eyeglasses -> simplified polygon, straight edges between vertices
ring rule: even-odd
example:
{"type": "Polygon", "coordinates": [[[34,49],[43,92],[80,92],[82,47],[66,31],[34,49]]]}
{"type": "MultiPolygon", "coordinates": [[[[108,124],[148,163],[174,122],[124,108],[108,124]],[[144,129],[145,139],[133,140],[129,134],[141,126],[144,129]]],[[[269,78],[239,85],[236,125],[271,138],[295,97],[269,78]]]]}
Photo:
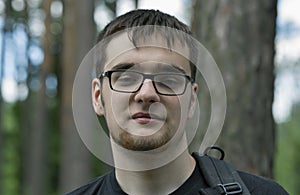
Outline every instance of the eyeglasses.
{"type": "Polygon", "coordinates": [[[186,87],[188,82],[194,82],[193,78],[187,75],[178,73],[166,73],[150,74],[146,74],[139,72],[127,70],[109,70],[111,71],[103,72],[100,76],[100,81],[104,77],[108,77],[109,79],[110,88],[115,91],[119,92],[128,93],[134,93],[139,91],[144,83],[145,79],[151,79],[155,90],[157,94],[169,96],[174,96],[181,95],[185,93],[186,87]]]}

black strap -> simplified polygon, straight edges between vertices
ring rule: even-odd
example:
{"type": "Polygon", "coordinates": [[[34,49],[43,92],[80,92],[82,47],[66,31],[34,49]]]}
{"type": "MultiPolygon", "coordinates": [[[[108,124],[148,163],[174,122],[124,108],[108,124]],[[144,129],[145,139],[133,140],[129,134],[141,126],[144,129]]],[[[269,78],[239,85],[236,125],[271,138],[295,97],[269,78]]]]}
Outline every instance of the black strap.
{"type": "Polygon", "coordinates": [[[206,155],[201,156],[197,153],[193,153],[193,155],[197,160],[199,164],[200,169],[206,181],[210,188],[201,189],[199,194],[206,195],[235,195],[250,195],[250,193],[236,170],[232,166],[232,165],[222,160],[216,159],[206,155]]]}
{"type": "Polygon", "coordinates": [[[243,193],[243,189],[242,188],[238,182],[233,182],[235,183],[222,184],[222,185],[220,184],[216,186],[207,188],[204,188],[200,189],[199,193],[202,195],[226,195],[233,194],[231,195],[237,194],[241,194],[243,193]]]}

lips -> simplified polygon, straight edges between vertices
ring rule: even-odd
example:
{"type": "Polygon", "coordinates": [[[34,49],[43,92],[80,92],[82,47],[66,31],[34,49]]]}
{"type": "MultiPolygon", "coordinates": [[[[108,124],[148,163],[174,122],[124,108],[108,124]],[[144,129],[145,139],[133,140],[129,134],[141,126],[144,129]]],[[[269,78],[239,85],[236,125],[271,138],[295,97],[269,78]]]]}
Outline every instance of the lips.
{"type": "Polygon", "coordinates": [[[146,124],[152,121],[157,120],[163,120],[160,117],[154,114],[147,113],[143,112],[139,112],[137,113],[136,113],[132,115],[132,119],[141,124],[146,124]]]}

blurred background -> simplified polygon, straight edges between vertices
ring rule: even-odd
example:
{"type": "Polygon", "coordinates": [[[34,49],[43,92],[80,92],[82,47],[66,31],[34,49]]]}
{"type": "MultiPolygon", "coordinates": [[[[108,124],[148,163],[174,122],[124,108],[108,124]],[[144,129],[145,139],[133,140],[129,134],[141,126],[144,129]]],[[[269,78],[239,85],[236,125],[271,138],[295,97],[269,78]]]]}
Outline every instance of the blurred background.
{"type": "MultiPolygon", "coordinates": [[[[72,110],[72,89],[74,77],[82,59],[95,43],[97,34],[109,21],[119,15],[136,8],[157,9],[175,16],[191,27],[197,38],[211,53],[219,66],[225,82],[227,92],[228,106],[224,130],[218,142],[225,150],[228,155],[228,160],[234,163],[238,168],[275,179],[288,190],[290,194],[300,194],[300,176],[297,168],[300,163],[300,83],[300,2],[296,0],[251,0],[247,1],[189,0],[71,0],[0,0],[0,180],[0,194],[6,195],[23,194],[62,194],[112,169],[93,156],[85,147],[78,135],[74,124],[72,110]]],[[[203,110],[209,110],[207,96],[204,89],[201,97],[201,114],[205,123],[206,114],[203,110]]],[[[200,138],[196,137],[193,143],[198,143],[200,138]]]]}

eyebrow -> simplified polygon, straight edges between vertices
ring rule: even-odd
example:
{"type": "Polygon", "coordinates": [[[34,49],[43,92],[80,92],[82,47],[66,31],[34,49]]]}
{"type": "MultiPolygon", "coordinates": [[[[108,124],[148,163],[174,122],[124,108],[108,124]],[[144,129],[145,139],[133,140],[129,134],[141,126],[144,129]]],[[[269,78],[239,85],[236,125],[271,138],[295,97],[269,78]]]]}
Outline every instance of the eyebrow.
{"type": "MultiPolygon", "coordinates": [[[[171,72],[172,68],[173,68],[180,72],[184,74],[187,74],[185,70],[180,67],[177,66],[173,64],[167,65],[166,65],[163,63],[158,63],[158,68],[156,68],[160,71],[171,72]]],[[[126,70],[131,68],[139,64],[133,63],[122,63],[118,64],[111,68],[111,70],[126,70]]]]}
{"type": "Polygon", "coordinates": [[[110,70],[117,70],[126,69],[124,70],[129,69],[135,65],[137,64],[133,63],[121,63],[119,64],[118,64],[111,68],[113,69],[110,70]]]}
{"type": "Polygon", "coordinates": [[[161,65],[157,68],[161,71],[163,71],[170,72],[171,70],[175,71],[172,69],[175,69],[180,72],[184,74],[188,74],[185,72],[185,70],[180,67],[176,66],[173,64],[171,64],[168,66],[162,64],[158,64],[161,65]]]}

